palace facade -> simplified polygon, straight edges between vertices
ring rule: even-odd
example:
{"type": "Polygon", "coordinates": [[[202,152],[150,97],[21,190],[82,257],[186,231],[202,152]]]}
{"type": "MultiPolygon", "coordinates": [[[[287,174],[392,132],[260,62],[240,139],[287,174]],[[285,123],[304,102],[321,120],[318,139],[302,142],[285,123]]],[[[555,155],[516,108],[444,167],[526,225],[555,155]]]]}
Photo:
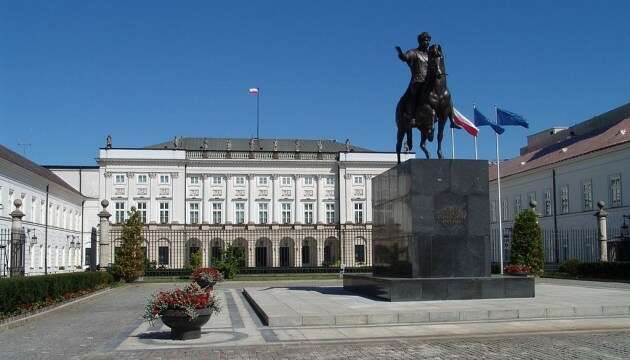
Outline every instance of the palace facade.
{"type": "MultiPolygon", "coordinates": [[[[175,138],[171,141],[142,148],[122,148],[108,147],[100,149],[97,160],[98,166],[93,168],[50,167],[56,174],[75,187],[82,186],[84,195],[91,197],[86,203],[84,232],[97,225],[101,199],[108,199],[112,225],[113,259],[120,236],[120,225],[132,207],[137,208],[145,225],[145,247],[149,260],[159,267],[180,268],[185,266],[193,252],[202,250],[204,266],[210,264],[218,258],[227,245],[242,247],[246,254],[246,267],[291,267],[332,265],[371,266],[371,178],[396,165],[396,154],[377,152],[332,140],[304,140],[175,138]]],[[[413,158],[414,154],[403,154],[403,160],[413,158]]]]}

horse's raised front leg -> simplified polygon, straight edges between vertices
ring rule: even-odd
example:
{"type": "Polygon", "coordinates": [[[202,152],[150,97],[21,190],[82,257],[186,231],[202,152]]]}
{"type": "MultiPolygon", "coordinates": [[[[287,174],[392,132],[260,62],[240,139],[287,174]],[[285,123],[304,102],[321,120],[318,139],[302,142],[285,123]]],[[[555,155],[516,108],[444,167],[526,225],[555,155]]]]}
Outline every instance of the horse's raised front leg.
{"type": "Polygon", "coordinates": [[[437,154],[439,159],[443,158],[442,146],[442,142],[444,133],[444,127],[447,119],[446,118],[442,119],[438,118],[438,145],[437,154]]]}
{"type": "Polygon", "coordinates": [[[427,136],[428,135],[423,132],[421,132],[421,138],[420,147],[421,149],[424,153],[427,159],[430,159],[430,154],[426,147],[427,136]]]}

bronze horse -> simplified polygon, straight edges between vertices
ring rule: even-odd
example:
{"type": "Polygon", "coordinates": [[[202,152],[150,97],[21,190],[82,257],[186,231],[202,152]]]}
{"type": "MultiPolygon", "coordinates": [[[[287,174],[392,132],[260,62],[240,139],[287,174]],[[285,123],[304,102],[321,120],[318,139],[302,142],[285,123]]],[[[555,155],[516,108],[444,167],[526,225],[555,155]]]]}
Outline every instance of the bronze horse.
{"type": "Polygon", "coordinates": [[[451,127],[458,128],[453,121],[453,108],[450,91],[447,86],[443,52],[440,45],[433,44],[429,47],[428,52],[429,57],[427,77],[427,92],[418,96],[418,102],[412,107],[416,110],[414,115],[404,114],[405,102],[410,100],[409,88],[398,102],[396,109],[397,138],[396,149],[398,163],[400,164],[400,156],[403,139],[406,135],[408,149],[412,150],[412,129],[417,128],[421,134],[420,147],[428,160],[430,155],[426,147],[426,140],[433,141],[434,135],[434,122],[438,123],[438,145],[437,154],[439,159],[443,158],[442,145],[444,126],[448,117],[451,122],[451,127]]]}

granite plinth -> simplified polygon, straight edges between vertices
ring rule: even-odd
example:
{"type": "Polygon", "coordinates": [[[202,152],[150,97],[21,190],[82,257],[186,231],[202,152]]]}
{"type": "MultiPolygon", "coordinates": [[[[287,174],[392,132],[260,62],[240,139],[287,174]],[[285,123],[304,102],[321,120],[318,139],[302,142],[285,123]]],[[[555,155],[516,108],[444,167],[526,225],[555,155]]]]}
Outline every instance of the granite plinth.
{"type": "Polygon", "coordinates": [[[489,195],[488,184],[488,161],[476,160],[456,160],[434,159],[429,160],[409,160],[377,176],[372,180],[373,212],[373,267],[375,276],[436,278],[453,277],[490,277],[489,195]]]}
{"type": "Polygon", "coordinates": [[[461,300],[474,299],[521,298],[535,297],[535,277],[498,276],[478,277],[417,278],[405,278],[383,277],[367,274],[345,274],[343,280],[344,289],[368,296],[394,302],[401,301],[461,300]]]}

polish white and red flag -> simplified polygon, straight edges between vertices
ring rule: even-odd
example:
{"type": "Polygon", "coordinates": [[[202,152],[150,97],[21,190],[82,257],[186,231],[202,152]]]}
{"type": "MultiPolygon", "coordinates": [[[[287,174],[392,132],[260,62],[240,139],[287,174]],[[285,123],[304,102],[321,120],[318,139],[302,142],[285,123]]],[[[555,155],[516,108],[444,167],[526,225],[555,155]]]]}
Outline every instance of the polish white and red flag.
{"type": "Polygon", "coordinates": [[[259,88],[251,88],[248,90],[249,94],[251,94],[257,96],[258,96],[259,92],[259,88]]]}
{"type": "Polygon", "coordinates": [[[453,108],[454,112],[453,120],[457,125],[461,127],[467,132],[473,136],[477,136],[479,131],[472,121],[471,121],[458,111],[457,109],[453,108]]]}

